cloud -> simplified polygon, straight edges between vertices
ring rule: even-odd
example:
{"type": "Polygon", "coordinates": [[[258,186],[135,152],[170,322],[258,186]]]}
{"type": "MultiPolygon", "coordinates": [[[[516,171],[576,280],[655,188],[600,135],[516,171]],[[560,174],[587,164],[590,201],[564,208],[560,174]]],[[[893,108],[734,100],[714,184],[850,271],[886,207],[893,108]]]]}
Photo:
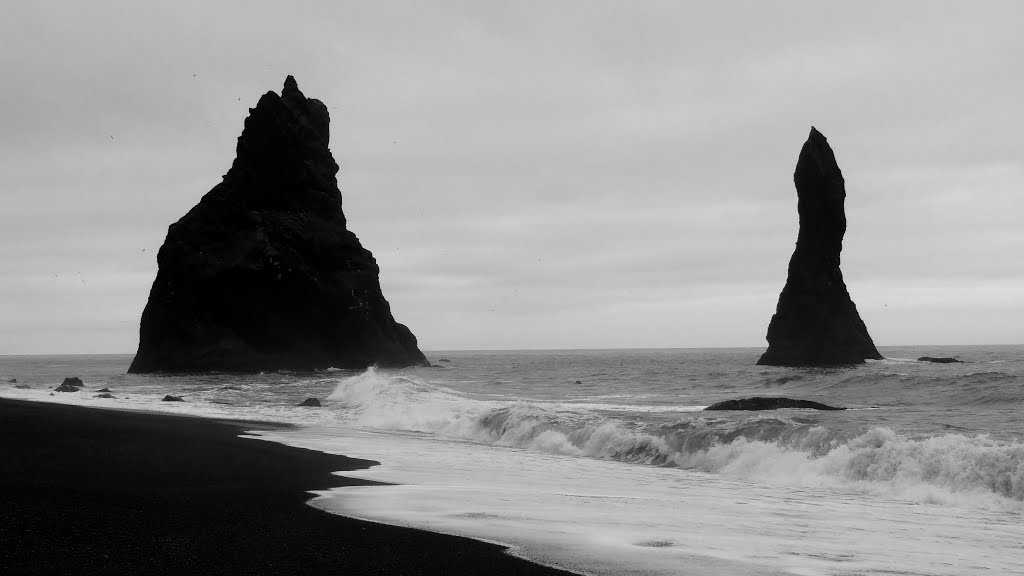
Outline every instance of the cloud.
{"type": "Polygon", "coordinates": [[[292,73],[306,93],[327,103],[332,117],[332,140],[349,225],[379,260],[384,290],[399,320],[410,325],[425,348],[760,345],[782,284],[797,229],[792,169],[811,123],[828,135],[847,178],[849,227],[843,255],[846,280],[878,344],[913,343],[941,336],[941,343],[1024,342],[1024,314],[1008,298],[1024,273],[1015,260],[1024,236],[1016,222],[1022,173],[1022,80],[1013,71],[1024,44],[1015,28],[1023,10],[1017,3],[869,2],[856,4],[672,2],[306,2],[299,7],[273,2],[5,3],[0,9],[0,65],[8,88],[0,93],[0,316],[15,318],[0,335],[0,352],[132,351],[165,228],[188,210],[228,170],[247,109],[292,73]],[[89,293],[48,280],[80,271],[104,290],[89,293]],[[969,296],[996,286],[1007,311],[1001,318],[969,296]],[[943,310],[954,319],[940,330],[943,310]]]}

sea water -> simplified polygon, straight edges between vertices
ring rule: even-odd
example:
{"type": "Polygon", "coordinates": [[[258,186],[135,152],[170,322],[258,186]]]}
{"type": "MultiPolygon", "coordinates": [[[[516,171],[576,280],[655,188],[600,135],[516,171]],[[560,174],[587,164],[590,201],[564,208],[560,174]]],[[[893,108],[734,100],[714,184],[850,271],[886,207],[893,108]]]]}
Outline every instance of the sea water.
{"type": "Polygon", "coordinates": [[[808,369],[755,366],[758,349],[429,352],[434,368],[190,376],[125,375],[131,356],[0,356],[0,395],[13,398],[298,424],[294,429],[251,432],[258,439],[379,461],[381,465],[344,474],[393,484],[338,488],[318,493],[311,504],[333,513],[500,542],[525,558],[590,574],[1024,574],[1024,428],[1018,418],[1024,403],[1024,347],[882,348],[886,360],[851,367],[808,369]],[[845,411],[704,412],[703,407],[721,400],[753,396],[786,396],[846,407],[845,411]],[[51,392],[65,376],[80,376],[88,386],[77,393],[51,392]],[[964,364],[933,364],[913,360],[922,355],[957,356],[964,364]],[[323,408],[300,408],[294,405],[311,395],[322,399],[323,408]],[[94,398],[96,389],[111,388],[115,399],[94,398]],[[186,402],[160,402],[165,393],[183,396],[186,402]],[[31,389],[15,389],[10,377],[31,389]]]}

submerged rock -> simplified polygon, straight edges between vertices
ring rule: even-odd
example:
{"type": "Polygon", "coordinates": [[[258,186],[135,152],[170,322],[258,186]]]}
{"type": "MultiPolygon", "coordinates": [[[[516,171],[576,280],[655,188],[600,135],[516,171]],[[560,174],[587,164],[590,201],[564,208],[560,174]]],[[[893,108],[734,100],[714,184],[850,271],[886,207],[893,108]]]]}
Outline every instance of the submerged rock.
{"type": "Polygon", "coordinates": [[[298,404],[297,406],[304,407],[321,407],[322,405],[319,399],[315,397],[310,397],[298,404]]]}
{"type": "Polygon", "coordinates": [[[817,366],[862,363],[866,359],[881,359],[846,288],[840,268],[840,253],[846,228],[844,179],[826,138],[812,126],[808,139],[801,149],[794,176],[798,199],[799,231],[795,250],[789,263],[788,276],[767,332],[768,349],[756,363],[762,365],[803,366],[817,366]]]}
{"type": "Polygon", "coordinates": [[[738,411],[773,410],[787,408],[796,408],[822,410],[846,410],[842,407],[835,407],[813,401],[784,398],[754,397],[750,398],[731,400],[716,403],[703,409],[707,411],[731,410],[738,411]]]}
{"type": "Polygon", "coordinates": [[[104,388],[97,390],[97,392],[106,393],[108,393],[112,391],[108,388],[104,387],[104,388]]]}
{"type": "Polygon", "coordinates": [[[924,356],[917,359],[917,360],[922,362],[943,363],[964,363],[963,361],[950,357],[936,357],[924,356]]]}
{"type": "Polygon", "coordinates": [[[69,385],[65,383],[53,389],[58,392],[77,392],[82,389],[79,387],[69,385]]]}
{"type": "Polygon", "coordinates": [[[162,400],[162,401],[167,402],[184,402],[184,399],[182,397],[178,396],[169,395],[165,395],[165,396],[162,400]]]}
{"type": "Polygon", "coordinates": [[[139,350],[128,372],[248,372],[337,368],[429,366],[410,329],[395,321],[380,288],[378,264],[347,227],[336,176],[338,169],[329,149],[329,113],[323,102],[306,98],[290,75],[280,95],[268,91],[251,111],[237,145],[237,156],[226,176],[198,204],[170,228],[158,255],[158,273],[141,319],[139,350]]]}
{"type": "Polygon", "coordinates": [[[14,387],[14,388],[19,389],[30,389],[32,388],[28,385],[20,384],[15,386],[14,387]]]}
{"type": "Polygon", "coordinates": [[[101,398],[112,399],[116,398],[116,397],[109,393],[103,393],[95,395],[96,398],[101,398]]]}
{"type": "Polygon", "coordinates": [[[12,378],[7,381],[10,383],[17,383],[17,379],[16,378],[12,378]]]}

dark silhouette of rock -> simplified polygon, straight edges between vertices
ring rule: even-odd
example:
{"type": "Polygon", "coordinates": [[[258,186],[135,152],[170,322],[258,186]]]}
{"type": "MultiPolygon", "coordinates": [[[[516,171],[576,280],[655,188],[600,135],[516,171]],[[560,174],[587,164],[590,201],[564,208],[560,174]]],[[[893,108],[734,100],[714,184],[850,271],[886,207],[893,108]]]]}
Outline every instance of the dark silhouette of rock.
{"type": "Polygon", "coordinates": [[[451,361],[451,360],[446,358],[442,358],[437,361],[439,362],[450,363],[451,361]]]}
{"type": "Polygon", "coordinates": [[[71,377],[69,378],[65,378],[62,384],[63,385],[78,387],[80,388],[85,386],[83,382],[80,378],[76,377],[71,377]]]}
{"type": "Polygon", "coordinates": [[[297,406],[304,407],[321,407],[322,405],[319,399],[315,397],[310,397],[298,404],[297,406]]]}
{"type": "Polygon", "coordinates": [[[17,383],[17,379],[15,378],[11,378],[11,379],[7,381],[10,383],[17,383]]]}
{"type": "Polygon", "coordinates": [[[917,359],[919,361],[925,362],[940,363],[964,363],[963,361],[950,357],[936,357],[924,356],[917,359]]]}
{"type": "Polygon", "coordinates": [[[787,281],[780,295],[776,311],[771,320],[767,333],[768,348],[758,361],[759,365],[818,366],[862,363],[866,359],[881,359],[860,316],[845,286],[840,268],[840,253],[846,228],[844,179],[826,138],[813,127],[801,150],[794,175],[798,198],[799,230],[796,247],[789,264],[787,281]]]}
{"type": "Polygon", "coordinates": [[[108,393],[112,391],[108,388],[104,387],[104,388],[97,390],[97,392],[104,393],[108,393]]]}
{"type": "Polygon", "coordinates": [[[95,395],[96,398],[103,398],[112,399],[116,398],[116,397],[109,393],[103,393],[95,395]]]}
{"type": "Polygon", "coordinates": [[[329,149],[329,113],[324,103],[304,96],[291,76],[287,77],[281,95],[268,91],[251,111],[237,145],[237,156],[226,176],[198,204],[170,228],[158,255],[158,273],[141,319],[139,350],[128,372],[247,372],[341,368],[429,366],[410,329],[395,321],[380,288],[378,263],[347,227],[336,176],[338,169],[329,149]]]}
{"type": "Polygon", "coordinates": [[[54,389],[55,391],[60,392],[77,392],[82,388],[75,386],[71,385],[66,382],[64,383],[54,389]]]}
{"type": "Polygon", "coordinates": [[[786,408],[797,408],[821,410],[843,410],[847,408],[829,406],[821,403],[805,400],[783,398],[753,397],[742,399],[730,400],[716,403],[705,408],[706,411],[728,410],[741,411],[772,410],[786,408]]]}
{"type": "Polygon", "coordinates": [[[182,397],[178,396],[169,395],[165,395],[165,396],[162,400],[162,401],[167,402],[184,402],[184,399],[182,397]]]}
{"type": "Polygon", "coordinates": [[[14,387],[14,388],[19,389],[30,389],[32,388],[28,385],[20,384],[15,386],[14,387]]]}
{"type": "Polygon", "coordinates": [[[241,386],[233,385],[229,385],[221,388],[221,390],[226,390],[239,391],[243,390],[241,386]]]}

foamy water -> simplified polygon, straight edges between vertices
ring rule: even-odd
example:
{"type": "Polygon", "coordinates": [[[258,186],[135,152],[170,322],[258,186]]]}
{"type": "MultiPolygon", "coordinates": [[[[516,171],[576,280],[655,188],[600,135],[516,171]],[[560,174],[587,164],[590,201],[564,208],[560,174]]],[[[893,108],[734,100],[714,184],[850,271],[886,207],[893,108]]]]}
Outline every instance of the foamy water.
{"type": "Polygon", "coordinates": [[[239,376],[154,377],[118,375],[114,358],[87,363],[68,357],[29,365],[23,358],[0,364],[0,377],[19,371],[30,390],[0,387],[3,396],[111,407],[297,423],[299,428],[260,434],[260,438],[382,462],[378,467],[345,474],[399,485],[340,488],[320,494],[313,504],[334,513],[503,542],[524,557],[594,574],[1024,574],[1024,449],[1017,417],[1023,405],[1024,348],[976,349],[882,351],[896,358],[852,368],[802,370],[753,366],[757,351],[601,351],[512,353],[452,352],[433,356],[444,368],[406,370],[239,376]],[[754,395],[795,397],[848,406],[845,412],[786,410],[759,413],[701,412],[701,408],[719,400],[754,395]],[[52,395],[39,382],[57,383],[75,368],[89,386],[85,392],[52,395]],[[973,364],[933,366],[909,358],[927,354],[962,356],[973,364]],[[308,409],[293,406],[308,395],[323,398],[324,408],[308,409]],[[87,392],[108,385],[119,398],[105,401],[87,392]],[[165,392],[184,395],[186,403],[159,402],[165,392]]]}

